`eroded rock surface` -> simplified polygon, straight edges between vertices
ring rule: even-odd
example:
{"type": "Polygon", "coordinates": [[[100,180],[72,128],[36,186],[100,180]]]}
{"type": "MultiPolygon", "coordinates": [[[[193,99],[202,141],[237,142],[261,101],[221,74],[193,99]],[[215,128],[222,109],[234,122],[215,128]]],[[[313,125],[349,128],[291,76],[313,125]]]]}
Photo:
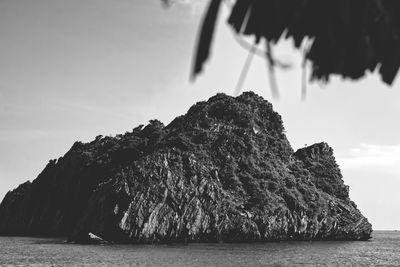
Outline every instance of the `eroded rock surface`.
{"type": "Polygon", "coordinates": [[[108,241],[136,243],[149,242],[218,242],[293,240],[337,240],[341,239],[362,240],[370,238],[371,225],[349,198],[348,188],[343,182],[340,170],[334,158],[332,149],[325,143],[318,143],[294,152],[285,136],[281,116],[273,111],[271,104],[252,92],[247,92],[236,98],[220,94],[192,106],[186,114],[177,118],[167,126],[156,120],[151,121],[146,127],[140,126],[127,133],[113,137],[99,137],[87,144],[76,142],[62,158],[50,161],[43,171],[32,183],[28,182],[7,194],[0,206],[0,235],[36,235],[69,236],[69,241],[78,241],[92,233],[108,241]]]}

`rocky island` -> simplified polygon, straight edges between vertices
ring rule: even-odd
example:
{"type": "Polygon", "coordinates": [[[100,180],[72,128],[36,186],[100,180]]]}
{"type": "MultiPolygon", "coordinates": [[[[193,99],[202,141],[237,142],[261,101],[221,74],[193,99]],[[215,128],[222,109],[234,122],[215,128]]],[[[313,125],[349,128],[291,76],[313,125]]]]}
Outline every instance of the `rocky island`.
{"type": "Polygon", "coordinates": [[[235,98],[220,93],[203,102],[199,102],[192,106],[185,115],[176,118],[167,126],[154,119],[146,126],[140,125],[130,132],[112,137],[97,136],[91,143],[76,142],[64,156],[50,161],[35,180],[22,184],[14,190],[7,193],[0,206],[0,235],[20,235],[65,236],[72,242],[88,242],[91,236],[115,243],[275,241],[284,240],[368,240],[371,236],[372,226],[349,198],[349,189],[343,182],[341,173],[333,155],[333,150],[325,143],[319,143],[294,151],[287,140],[280,115],[274,111],[270,103],[252,92],[247,92],[235,98]]]}

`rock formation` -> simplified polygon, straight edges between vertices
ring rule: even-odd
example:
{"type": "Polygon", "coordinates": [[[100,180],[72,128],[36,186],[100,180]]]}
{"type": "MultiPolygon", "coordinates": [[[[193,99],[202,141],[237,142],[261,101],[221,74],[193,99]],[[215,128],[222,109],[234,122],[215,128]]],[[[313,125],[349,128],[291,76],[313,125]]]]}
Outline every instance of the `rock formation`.
{"type": "Polygon", "coordinates": [[[335,161],[332,149],[325,143],[318,143],[294,152],[286,137],[280,115],[273,111],[271,104],[252,92],[247,92],[235,98],[222,94],[217,94],[206,102],[200,102],[191,107],[185,115],[176,118],[167,127],[155,119],[146,126],[140,126],[127,133],[113,137],[99,136],[89,143],[76,142],[66,154],[57,160],[51,160],[39,176],[32,182],[26,182],[13,191],[8,192],[0,206],[0,235],[13,235],[68,236],[70,241],[86,242],[89,232],[108,241],[121,243],[174,242],[219,242],[298,240],[365,240],[370,238],[371,225],[349,198],[348,188],[343,182],[341,173],[335,161]]]}

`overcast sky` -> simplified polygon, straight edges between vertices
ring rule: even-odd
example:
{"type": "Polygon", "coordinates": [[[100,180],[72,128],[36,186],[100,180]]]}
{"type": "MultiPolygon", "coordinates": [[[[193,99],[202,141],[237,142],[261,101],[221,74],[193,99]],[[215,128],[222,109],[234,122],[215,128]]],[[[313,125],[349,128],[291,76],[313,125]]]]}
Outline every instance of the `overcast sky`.
{"type": "MultiPolygon", "coordinates": [[[[205,100],[218,92],[233,94],[247,54],[235,41],[225,22],[228,11],[224,9],[219,21],[211,59],[206,66],[205,72],[193,83],[189,82],[189,74],[196,35],[204,4],[202,0],[178,1],[169,9],[163,8],[159,0],[0,0],[0,199],[10,190],[26,180],[34,180],[50,159],[61,157],[78,140],[86,142],[93,140],[95,136],[123,133],[156,117],[167,125],[174,117],[184,113],[197,101],[205,100]]],[[[277,78],[281,98],[275,100],[271,95],[265,61],[255,57],[244,85],[244,90],[252,90],[271,102],[282,116],[289,140],[295,149],[323,140],[333,147],[346,184],[350,185],[351,198],[372,223],[374,229],[400,229],[400,128],[399,124],[400,106],[400,84],[397,78],[392,88],[384,85],[377,74],[371,74],[359,81],[345,81],[335,77],[328,85],[307,84],[307,100],[301,101],[301,78],[300,55],[293,50],[290,42],[283,42],[275,52],[277,56],[293,65],[290,71],[278,71],[277,78]]]]}

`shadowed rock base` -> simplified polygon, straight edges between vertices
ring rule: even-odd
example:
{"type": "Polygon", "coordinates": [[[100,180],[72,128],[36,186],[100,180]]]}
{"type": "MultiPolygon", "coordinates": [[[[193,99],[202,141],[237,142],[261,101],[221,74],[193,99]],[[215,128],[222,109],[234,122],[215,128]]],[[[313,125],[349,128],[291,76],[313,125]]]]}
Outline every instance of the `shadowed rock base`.
{"type": "Polygon", "coordinates": [[[348,188],[343,182],[341,173],[335,161],[332,149],[324,142],[293,151],[285,135],[280,115],[273,111],[271,104],[250,91],[234,98],[220,93],[206,101],[197,103],[183,116],[178,117],[167,126],[156,120],[151,121],[146,127],[140,126],[127,133],[113,137],[98,137],[89,143],[76,142],[64,157],[50,161],[43,171],[32,183],[28,182],[7,194],[0,206],[0,235],[59,235],[69,236],[69,241],[87,242],[89,232],[111,242],[121,243],[194,242],[237,242],[293,240],[368,240],[371,236],[371,225],[349,198],[348,188]]]}

